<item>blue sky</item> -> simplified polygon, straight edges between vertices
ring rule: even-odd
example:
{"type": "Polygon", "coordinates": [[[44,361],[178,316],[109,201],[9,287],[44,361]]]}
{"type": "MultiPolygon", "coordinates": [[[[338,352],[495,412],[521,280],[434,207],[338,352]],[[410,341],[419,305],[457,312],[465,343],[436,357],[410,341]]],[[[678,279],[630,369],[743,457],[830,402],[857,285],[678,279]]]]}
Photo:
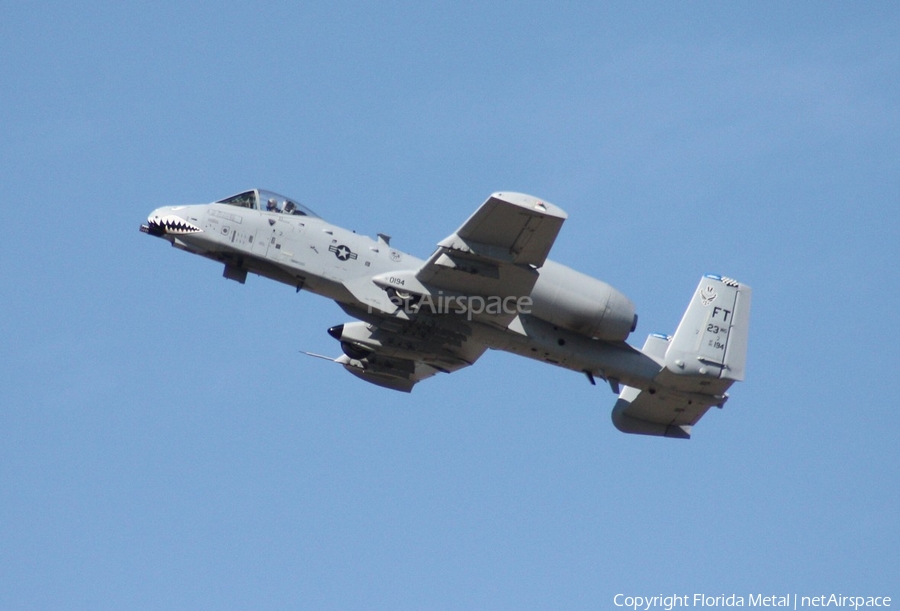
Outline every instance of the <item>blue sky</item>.
{"type": "Polygon", "coordinates": [[[900,477],[895,390],[899,336],[894,310],[900,284],[900,11],[894,3],[449,3],[4,3],[0,23],[0,185],[6,195],[0,303],[0,609],[591,609],[612,608],[615,594],[837,593],[900,598],[900,477]],[[373,387],[300,350],[337,355],[340,349],[324,330],[348,318],[327,300],[252,276],[244,286],[223,280],[219,266],[137,233],[139,225],[156,206],[211,201],[256,185],[297,198],[331,221],[369,235],[389,233],[396,247],[424,257],[493,191],[516,190],[546,198],[569,213],[551,257],[619,287],[636,303],[641,322],[631,342],[640,345],[647,333],[673,331],[701,274],[722,272],[754,287],[748,380],[733,387],[728,405],[705,416],[688,442],[622,435],[609,422],[615,395],[578,375],[494,351],[467,370],[428,380],[408,396],[373,387]]]}

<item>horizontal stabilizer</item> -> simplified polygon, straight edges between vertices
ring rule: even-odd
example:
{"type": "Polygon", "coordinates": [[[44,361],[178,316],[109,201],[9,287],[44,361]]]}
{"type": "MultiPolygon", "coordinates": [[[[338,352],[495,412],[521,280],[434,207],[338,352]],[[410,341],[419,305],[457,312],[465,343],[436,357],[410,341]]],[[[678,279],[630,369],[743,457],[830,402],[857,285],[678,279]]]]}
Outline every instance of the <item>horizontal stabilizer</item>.
{"type": "Polygon", "coordinates": [[[617,429],[626,433],[690,439],[692,426],[714,405],[724,399],[708,396],[690,396],[663,390],[640,390],[626,386],[621,392],[612,412],[612,420],[617,429]]]}

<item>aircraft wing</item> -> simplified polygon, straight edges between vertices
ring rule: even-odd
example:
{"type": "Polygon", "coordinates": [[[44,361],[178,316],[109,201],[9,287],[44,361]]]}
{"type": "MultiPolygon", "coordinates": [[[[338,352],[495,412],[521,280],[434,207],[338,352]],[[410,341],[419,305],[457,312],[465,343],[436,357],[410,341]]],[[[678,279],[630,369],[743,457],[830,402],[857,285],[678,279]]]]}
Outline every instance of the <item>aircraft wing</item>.
{"type": "Polygon", "coordinates": [[[399,359],[376,354],[363,362],[344,355],[335,360],[344,366],[347,371],[365,381],[386,388],[403,392],[409,393],[418,382],[433,376],[442,371],[423,362],[410,359],[399,359]]]}
{"type": "Polygon", "coordinates": [[[351,373],[359,378],[376,385],[409,393],[417,383],[438,373],[451,373],[474,363],[486,351],[486,346],[471,339],[471,327],[459,317],[439,317],[421,316],[413,320],[384,319],[378,323],[352,322],[330,329],[329,333],[340,339],[345,354],[335,360],[351,373]]]}
{"type": "Polygon", "coordinates": [[[494,193],[459,229],[439,243],[436,251],[416,273],[416,279],[424,285],[447,292],[461,295],[504,298],[530,295],[539,273],[535,270],[543,265],[567,215],[563,210],[551,204],[528,195],[517,193],[494,193]]]}

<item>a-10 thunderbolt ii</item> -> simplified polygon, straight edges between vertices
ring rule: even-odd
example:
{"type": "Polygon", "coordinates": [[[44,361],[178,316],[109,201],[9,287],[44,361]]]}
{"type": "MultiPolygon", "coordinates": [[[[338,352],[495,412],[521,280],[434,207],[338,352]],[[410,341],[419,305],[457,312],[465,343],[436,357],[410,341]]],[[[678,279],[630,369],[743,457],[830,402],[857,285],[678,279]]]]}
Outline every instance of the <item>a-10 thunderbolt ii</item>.
{"type": "Polygon", "coordinates": [[[224,263],[224,277],[244,284],[248,271],[335,300],[354,321],[331,327],[327,332],[339,342],[344,354],[333,360],[364,381],[409,393],[415,384],[438,373],[450,373],[474,363],[489,348],[503,350],[582,373],[592,383],[600,377],[619,395],[611,413],[614,425],[622,432],[689,439],[691,428],[712,406],[723,407],[731,384],[744,378],[752,289],[730,278],[707,274],[701,280],[674,335],[651,334],[640,350],[625,342],[638,321],[633,303],[612,286],[546,258],[568,214],[549,202],[515,192],[494,193],[455,232],[439,242],[433,254],[425,261],[393,248],[387,235],[372,239],[331,224],[296,201],[264,190],[250,190],[209,204],[163,207],[153,211],[141,231],[168,240],[173,246],[224,263]]]}

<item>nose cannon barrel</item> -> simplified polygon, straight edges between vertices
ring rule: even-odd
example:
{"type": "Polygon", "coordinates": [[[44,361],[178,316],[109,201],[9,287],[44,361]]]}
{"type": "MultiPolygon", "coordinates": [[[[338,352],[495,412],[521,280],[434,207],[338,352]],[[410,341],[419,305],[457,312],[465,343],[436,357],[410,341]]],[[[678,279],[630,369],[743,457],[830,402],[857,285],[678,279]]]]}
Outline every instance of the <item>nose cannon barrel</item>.
{"type": "Polygon", "coordinates": [[[141,224],[139,228],[141,233],[145,233],[152,236],[160,237],[166,234],[164,227],[162,225],[148,221],[149,222],[141,224]]]}

